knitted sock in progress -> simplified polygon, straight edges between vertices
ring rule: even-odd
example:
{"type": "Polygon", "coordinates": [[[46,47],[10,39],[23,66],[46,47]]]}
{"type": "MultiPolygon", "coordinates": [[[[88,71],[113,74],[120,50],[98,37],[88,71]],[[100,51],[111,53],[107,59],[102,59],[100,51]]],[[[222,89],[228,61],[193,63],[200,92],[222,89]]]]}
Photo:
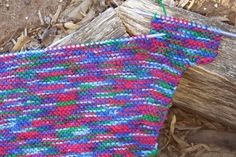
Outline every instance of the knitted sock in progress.
{"type": "Polygon", "coordinates": [[[158,138],[160,129],[162,128],[178,84],[183,74],[189,67],[200,64],[211,63],[217,55],[218,48],[220,44],[221,36],[211,31],[205,26],[169,17],[155,17],[151,23],[151,33],[164,33],[165,35],[157,38],[137,37],[133,40],[119,39],[92,45],[69,46],[62,48],[0,54],[0,156],[68,156],[91,157],[114,157],[150,156],[158,153],[158,138]]]}

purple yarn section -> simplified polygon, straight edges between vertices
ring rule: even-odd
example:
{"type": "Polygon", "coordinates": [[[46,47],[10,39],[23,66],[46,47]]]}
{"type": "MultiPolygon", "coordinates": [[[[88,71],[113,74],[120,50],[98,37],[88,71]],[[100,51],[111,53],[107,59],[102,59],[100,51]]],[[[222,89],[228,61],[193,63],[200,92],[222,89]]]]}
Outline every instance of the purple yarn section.
{"type": "Polygon", "coordinates": [[[164,123],[175,92],[182,75],[189,67],[212,62],[217,55],[221,39],[220,35],[209,30],[206,26],[170,17],[155,17],[152,21],[150,34],[164,32],[165,36],[158,38],[149,38],[145,36],[138,36],[132,40],[125,38],[112,40],[98,44],[83,46],[68,46],[64,48],[60,48],[2,54],[0,56],[0,156],[21,156],[27,157],[50,156],[111,157],[151,156],[158,153],[158,143],[159,133],[164,123]]]}

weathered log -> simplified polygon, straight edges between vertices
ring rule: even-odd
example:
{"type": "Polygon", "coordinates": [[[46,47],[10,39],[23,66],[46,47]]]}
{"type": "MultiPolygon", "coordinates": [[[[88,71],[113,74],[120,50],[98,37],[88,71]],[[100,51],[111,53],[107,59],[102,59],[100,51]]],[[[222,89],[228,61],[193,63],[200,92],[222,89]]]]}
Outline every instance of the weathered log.
{"type": "Polygon", "coordinates": [[[124,36],[129,36],[127,35],[126,30],[119,17],[114,9],[110,8],[111,9],[108,9],[93,20],[87,24],[81,27],[74,33],[64,38],[58,42],[51,44],[54,46],[60,46],[72,44],[77,44],[87,42],[105,40],[114,38],[118,38],[124,36]]]}
{"type": "MultiPolygon", "coordinates": [[[[225,124],[236,128],[236,68],[234,63],[236,59],[236,40],[225,37],[221,44],[221,53],[216,59],[216,61],[208,65],[195,67],[186,72],[175,94],[174,103],[179,106],[225,124]]],[[[121,19],[121,21],[113,9],[109,9],[97,17],[91,22],[83,26],[72,35],[69,36],[60,41],[58,45],[76,44],[91,41],[103,40],[107,39],[116,38],[127,35],[126,30],[132,35],[144,33],[148,33],[150,29],[150,21],[152,17],[142,15],[133,11],[133,9],[140,11],[155,12],[162,15],[162,9],[153,2],[148,0],[127,0],[122,6],[118,7],[117,11],[121,19]],[[123,23],[126,27],[125,31],[123,23]]],[[[191,12],[180,9],[172,8],[166,8],[169,15],[180,17],[205,24],[215,26],[228,31],[236,32],[235,28],[225,24],[213,21],[207,18],[191,12]]]]}
{"type": "MultiPolygon", "coordinates": [[[[220,53],[214,62],[208,65],[203,65],[192,68],[186,72],[177,89],[174,99],[174,104],[185,109],[190,110],[195,113],[200,114],[206,117],[230,126],[236,128],[236,40],[228,37],[224,37],[220,49],[220,53]]],[[[130,35],[142,34],[143,33],[148,33],[150,29],[150,21],[152,17],[137,13],[141,11],[156,13],[160,15],[163,14],[162,8],[154,2],[150,0],[128,0],[116,9],[119,15],[130,35]]],[[[229,25],[214,21],[208,18],[195,13],[190,12],[186,10],[175,8],[167,8],[168,15],[177,17],[213,26],[232,32],[236,33],[236,28],[229,25]]]]}
{"type": "Polygon", "coordinates": [[[200,130],[196,131],[192,131],[189,135],[188,133],[187,139],[189,143],[198,143],[210,145],[211,144],[216,145],[218,146],[227,148],[232,150],[236,150],[236,134],[232,132],[219,131],[215,130],[200,130]]]}

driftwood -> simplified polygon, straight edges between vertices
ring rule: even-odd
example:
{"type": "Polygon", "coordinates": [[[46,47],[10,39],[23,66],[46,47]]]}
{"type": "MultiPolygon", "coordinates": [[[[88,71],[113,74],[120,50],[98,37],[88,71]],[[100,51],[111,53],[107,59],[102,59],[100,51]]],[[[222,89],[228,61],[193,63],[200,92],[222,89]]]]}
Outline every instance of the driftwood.
{"type": "Polygon", "coordinates": [[[199,131],[194,131],[190,133],[187,137],[188,142],[191,143],[198,143],[210,145],[211,144],[216,145],[218,146],[227,148],[232,150],[236,150],[236,134],[231,132],[218,131],[214,130],[197,130],[199,131]]]}
{"type": "MultiPolygon", "coordinates": [[[[208,65],[203,65],[192,68],[186,72],[177,89],[174,99],[174,104],[181,107],[219,122],[221,122],[232,127],[236,128],[236,40],[228,37],[224,37],[220,49],[220,53],[214,62],[208,65]]],[[[117,11],[128,31],[131,35],[135,34],[148,33],[150,28],[150,21],[152,17],[146,16],[136,12],[142,11],[163,14],[162,8],[154,3],[153,1],[147,0],[127,0],[122,6],[118,7],[117,11]]],[[[216,22],[200,15],[182,9],[174,8],[167,8],[167,13],[171,16],[179,17],[204,24],[215,26],[224,30],[230,31],[236,33],[236,28],[219,22],[216,22]]]]}
{"type": "Polygon", "coordinates": [[[128,35],[122,22],[114,9],[110,8],[111,9],[108,9],[89,23],[84,25],[78,29],[75,33],[64,38],[55,44],[56,43],[51,44],[54,46],[60,46],[72,44],[76,44],[93,41],[97,41],[110,39],[117,38],[125,36],[129,36],[128,35]]]}
{"type": "MultiPolygon", "coordinates": [[[[230,126],[236,128],[236,41],[230,38],[224,37],[221,46],[219,55],[214,62],[208,65],[205,65],[192,68],[185,73],[184,77],[181,81],[174,98],[174,104],[185,109],[193,111],[193,112],[230,126]]],[[[94,20],[80,28],[74,34],[67,37],[60,41],[58,45],[76,44],[91,41],[102,40],[127,36],[127,31],[130,35],[134,35],[144,33],[148,33],[150,29],[150,21],[152,17],[143,15],[133,11],[132,9],[135,9],[139,11],[156,12],[159,14],[163,14],[161,7],[152,1],[150,0],[128,0],[115,10],[113,9],[109,9],[94,19],[94,20]]],[[[224,30],[227,30],[232,32],[236,32],[235,28],[225,24],[214,21],[202,16],[185,10],[167,7],[167,11],[168,15],[179,17],[192,21],[196,21],[201,23],[218,27],[224,30]]]]}

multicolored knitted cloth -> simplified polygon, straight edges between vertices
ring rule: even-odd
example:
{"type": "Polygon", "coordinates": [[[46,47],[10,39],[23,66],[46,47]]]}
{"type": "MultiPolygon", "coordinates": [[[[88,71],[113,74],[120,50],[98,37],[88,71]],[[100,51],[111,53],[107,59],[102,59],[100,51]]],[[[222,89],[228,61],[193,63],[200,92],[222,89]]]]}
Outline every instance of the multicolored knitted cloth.
{"type": "Polygon", "coordinates": [[[89,157],[150,156],[158,153],[158,140],[159,132],[162,127],[178,84],[184,71],[193,65],[209,63],[217,56],[217,51],[222,36],[211,31],[205,26],[169,17],[155,17],[151,23],[151,34],[160,32],[166,35],[158,38],[147,38],[144,34],[131,40],[127,38],[112,40],[97,44],[77,45],[50,49],[4,54],[0,55],[0,156],[70,156],[89,157]]]}

